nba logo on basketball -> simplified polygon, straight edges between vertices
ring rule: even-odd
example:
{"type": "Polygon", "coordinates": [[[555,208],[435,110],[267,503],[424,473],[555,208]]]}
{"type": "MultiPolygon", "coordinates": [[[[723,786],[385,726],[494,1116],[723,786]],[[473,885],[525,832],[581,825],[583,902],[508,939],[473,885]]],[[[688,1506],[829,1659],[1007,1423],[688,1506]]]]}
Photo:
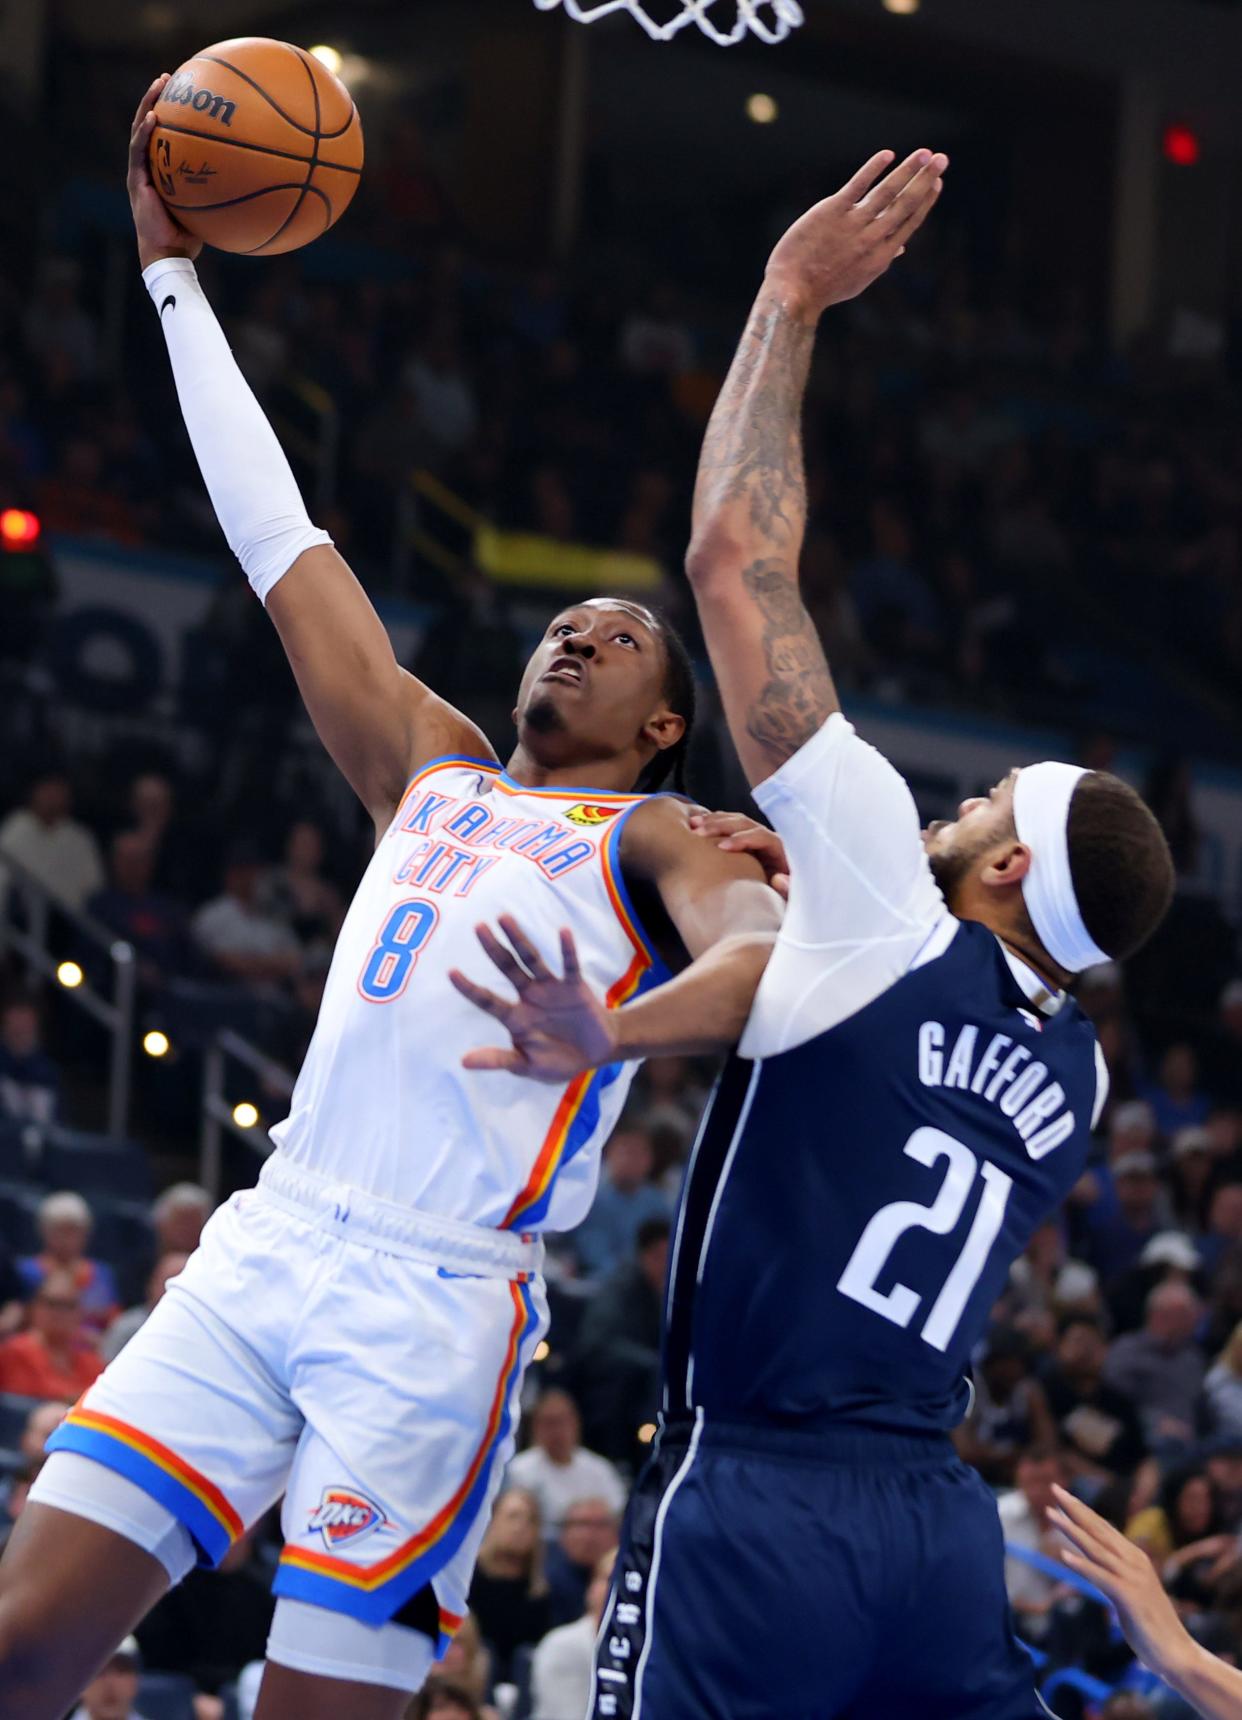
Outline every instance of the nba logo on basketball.
{"type": "Polygon", "coordinates": [[[324,1487],[319,1505],[311,1512],[307,1526],[309,1533],[321,1532],[325,1543],[330,1548],[363,1538],[378,1529],[388,1526],[382,1511],[367,1498],[349,1489],[337,1486],[324,1487]]]}

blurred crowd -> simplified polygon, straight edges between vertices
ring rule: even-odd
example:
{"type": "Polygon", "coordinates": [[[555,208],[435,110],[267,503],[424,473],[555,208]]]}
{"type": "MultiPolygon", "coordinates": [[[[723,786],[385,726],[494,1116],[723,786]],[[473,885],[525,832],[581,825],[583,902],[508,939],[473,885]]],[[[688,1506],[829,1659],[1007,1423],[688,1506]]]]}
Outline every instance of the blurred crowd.
{"type": "MultiPolygon", "coordinates": [[[[1019,249],[984,273],[948,217],[895,274],[826,327],[806,420],[811,512],[805,590],[843,688],[1095,728],[1153,744],[1180,734],[1237,758],[1242,660],[1242,413],[1214,331],[1178,323],[1110,353],[1079,294],[1031,286],[1019,249]]],[[[1143,1683],[1104,1612],[1067,1578],[1044,1516],[1054,1481],[1069,1483],[1147,1550],[1192,1631],[1221,1654],[1242,1655],[1242,960],[1217,906],[1182,897],[1161,960],[1092,971],[1080,987],[1109,1062],[1113,1091],[1090,1172],[1021,1259],[976,1362],[976,1401],[959,1443],[997,1491],[1020,1634],[1052,1667],[1075,1666],[1118,1693],[1058,1695],[1060,1714],[1176,1720],[1187,1712],[1143,1683]]],[[[470,246],[433,174],[381,154],[360,198],[359,238],[383,235],[404,266],[310,271],[298,257],[251,270],[202,265],[244,371],[281,422],[307,382],[326,392],[343,426],[324,523],[374,590],[403,589],[429,606],[417,669],[485,725],[499,746],[526,645],[512,595],[468,566],[455,578],[403,557],[410,474],[427,470],[487,517],[553,541],[622,547],[661,564],[667,608],[695,636],[680,566],[697,445],[743,309],[726,274],[714,296],[610,245],[561,267],[501,265],[470,246]]],[[[197,772],[174,747],[118,746],[103,763],[60,721],[54,758],[0,757],[0,895],[4,914],[29,922],[23,872],[137,952],[140,1028],[166,1033],[173,1055],[140,1067],[137,1131],[174,1159],[197,1134],[198,1054],[225,1023],[295,1070],[308,1040],[343,910],[366,855],[367,833],[305,791],[287,751],[296,697],[260,610],[232,573],[190,657],[219,675],[195,710],[197,772]]],[[[654,1432],[663,1282],[677,1187],[712,1071],[678,1058],[649,1062],[606,1152],[599,1194],[583,1226],[551,1241],[549,1342],[532,1376],[522,1442],[485,1540],[466,1625],[413,1715],[455,1720],[581,1720],[592,1646],[627,1486],[654,1432]]],[[[212,1201],[183,1179],[135,1213],[75,1187],[23,1188],[19,1172],[37,1144],[95,1123],[102,1045],[11,958],[0,979],[0,1533],[12,1529],[56,1418],[139,1327],[195,1243],[212,1201]]],[[[115,315],[88,242],[0,260],[0,504],[35,508],[48,534],[218,553],[220,541],[179,428],[156,331],[132,286],[115,315]]],[[[220,1575],[195,1574],[154,1612],[83,1699],[86,1720],[132,1708],[140,1675],[185,1679],[196,1720],[248,1712],[268,1621],[276,1526],[264,1523],[234,1547],[220,1575]]],[[[55,557],[0,554],[0,670],[63,718],[76,695],[55,669],[55,557]]],[[[1148,785],[1184,875],[1193,872],[1197,837],[1186,771],[1166,763],[1148,785]]],[[[101,979],[94,951],[60,921],[51,946],[101,979]]],[[[226,1177],[250,1182],[258,1161],[239,1147],[226,1177]]],[[[707,798],[722,780],[699,745],[707,798]]],[[[1088,762],[1109,762],[1109,736],[1097,735],[1088,762]]],[[[270,1121],[284,1095],[260,1095],[270,1121]]]]}

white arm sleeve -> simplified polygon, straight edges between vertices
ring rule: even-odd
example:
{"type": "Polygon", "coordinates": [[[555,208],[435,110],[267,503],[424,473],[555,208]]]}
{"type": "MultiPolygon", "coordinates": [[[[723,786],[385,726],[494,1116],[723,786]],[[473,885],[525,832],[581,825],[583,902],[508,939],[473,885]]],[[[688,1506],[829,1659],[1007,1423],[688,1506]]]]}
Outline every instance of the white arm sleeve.
{"type": "Polygon", "coordinates": [[[796,754],[754,790],[755,798],[785,843],[791,876],[790,904],[740,1046],[743,1057],[767,1057],[803,1044],[857,1012],[899,978],[938,936],[946,946],[956,926],[935,883],[923,848],[920,825],[911,790],[896,769],[874,748],[860,739],[844,716],[836,712],[796,754]]]}
{"type": "Polygon", "coordinates": [[[267,418],[241,373],[189,259],[168,257],[145,268],[143,280],[160,316],[184,421],[215,512],[228,542],[261,602],[306,548],[332,543],[329,535],[311,524],[294,475],[267,418]]]}

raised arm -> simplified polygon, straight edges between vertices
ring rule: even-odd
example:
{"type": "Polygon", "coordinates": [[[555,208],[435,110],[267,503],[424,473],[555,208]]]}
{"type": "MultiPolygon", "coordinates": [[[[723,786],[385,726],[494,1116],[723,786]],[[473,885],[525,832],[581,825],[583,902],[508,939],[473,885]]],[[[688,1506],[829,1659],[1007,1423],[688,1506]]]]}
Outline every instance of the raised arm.
{"type": "Polygon", "coordinates": [[[252,586],[276,625],[316,731],[380,829],[387,824],[414,769],[439,752],[461,751],[490,758],[491,748],[473,724],[400,667],[375,609],[326,534],[312,526],[292,472],[262,409],[246,383],[199,283],[193,262],[202,246],[171,217],[152,184],[147,156],[156,103],[167,79],[166,73],[152,83],[137,111],[130,139],[128,186],[145,284],[159,313],[186,427],[217,517],[252,586]]]}
{"type": "Polygon", "coordinates": [[[818,321],[828,307],[857,296],[886,270],[927,215],[938,196],[947,157],[921,149],[890,171],[892,152],[877,153],[840,192],[815,206],[790,228],[771,255],[763,283],[706,433],[695,491],[692,540],[686,563],[731,732],[751,786],[762,782],[814,734],[840,706],[821,644],[798,590],[798,563],[807,522],[801,417],[818,321]]]}

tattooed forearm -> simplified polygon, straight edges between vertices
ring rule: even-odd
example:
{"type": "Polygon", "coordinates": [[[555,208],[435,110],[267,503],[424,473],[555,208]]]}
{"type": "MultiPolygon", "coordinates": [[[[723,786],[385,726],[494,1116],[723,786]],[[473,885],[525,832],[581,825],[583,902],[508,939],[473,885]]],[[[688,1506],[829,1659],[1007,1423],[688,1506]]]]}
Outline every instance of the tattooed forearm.
{"type": "Polygon", "coordinates": [[[810,616],[800,598],[794,574],[786,562],[769,558],[753,562],[742,574],[742,583],[763,616],[762,642],[768,678],[747,710],[747,733],[779,762],[791,756],[816,733],[838,706],[825,655],[810,616]]]}
{"type": "Polygon", "coordinates": [[[695,530],[727,527],[736,536],[796,548],[805,528],[806,500],[800,419],[815,337],[814,326],[794,316],[778,301],[761,297],[751,316],[733,364],[710,421],[703,448],[695,497],[695,530]]]}

